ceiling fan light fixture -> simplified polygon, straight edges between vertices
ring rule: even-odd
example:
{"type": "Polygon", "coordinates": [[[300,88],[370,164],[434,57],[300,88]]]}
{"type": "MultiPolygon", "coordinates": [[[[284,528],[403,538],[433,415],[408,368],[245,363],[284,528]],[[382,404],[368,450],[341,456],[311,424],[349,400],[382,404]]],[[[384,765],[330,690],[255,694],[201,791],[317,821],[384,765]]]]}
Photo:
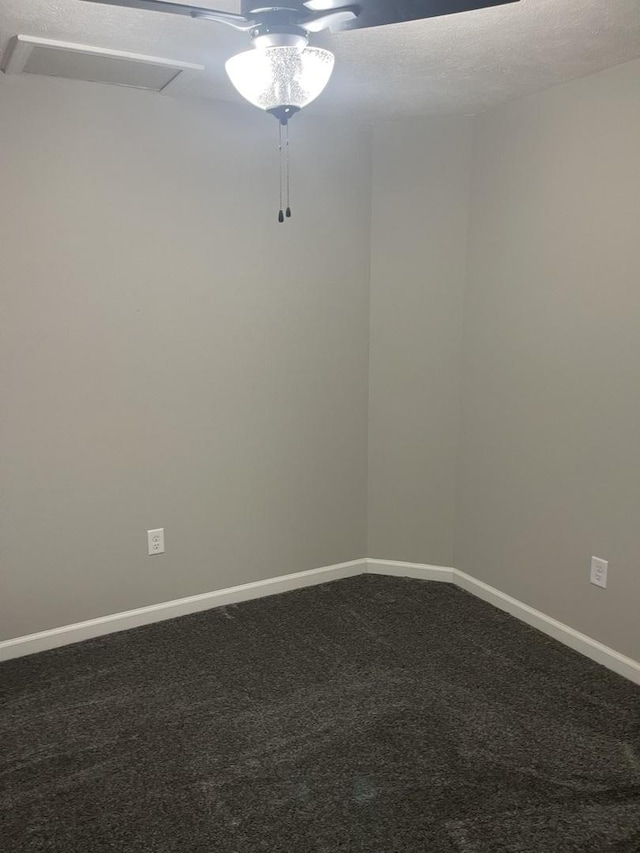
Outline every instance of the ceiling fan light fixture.
{"type": "Polygon", "coordinates": [[[94,3],[161,12],[218,22],[250,35],[253,49],[236,55],[227,61],[225,67],[232,84],[249,103],[273,115],[278,120],[278,140],[280,199],[278,218],[280,223],[291,217],[290,194],[290,154],[289,119],[319,96],[325,88],[333,72],[334,56],[329,50],[308,46],[310,34],[326,30],[361,29],[448,15],[513,3],[519,0],[368,0],[362,3],[345,0],[286,0],[285,5],[263,5],[263,0],[240,0],[240,14],[193,6],[181,0],[87,0],[94,3]]]}
{"type": "Polygon", "coordinates": [[[321,94],[330,79],[334,64],[334,55],[329,51],[319,47],[287,46],[255,47],[232,57],[225,64],[226,71],[233,85],[244,98],[259,109],[276,113],[282,108],[291,108],[296,111],[306,106],[321,94]]]}

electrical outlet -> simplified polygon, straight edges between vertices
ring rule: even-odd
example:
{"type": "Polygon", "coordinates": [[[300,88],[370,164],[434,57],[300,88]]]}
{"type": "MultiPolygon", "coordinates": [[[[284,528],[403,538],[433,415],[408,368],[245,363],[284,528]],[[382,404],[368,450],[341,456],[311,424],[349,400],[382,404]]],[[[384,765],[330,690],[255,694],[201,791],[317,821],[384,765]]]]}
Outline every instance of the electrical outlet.
{"type": "Polygon", "coordinates": [[[591,557],[591,572],[590,579],[591,583],[602,588],[607,588],[607,581],[608,561],[595,557],[591,557]]]}
{"type": "Polygon", "coordinates": [[[147,531],[148,541],[148,554],[152,555],[164,553],[165,549],[164,538],[164,528],[158,528],[160,529],[149,530],[147,531]]]}

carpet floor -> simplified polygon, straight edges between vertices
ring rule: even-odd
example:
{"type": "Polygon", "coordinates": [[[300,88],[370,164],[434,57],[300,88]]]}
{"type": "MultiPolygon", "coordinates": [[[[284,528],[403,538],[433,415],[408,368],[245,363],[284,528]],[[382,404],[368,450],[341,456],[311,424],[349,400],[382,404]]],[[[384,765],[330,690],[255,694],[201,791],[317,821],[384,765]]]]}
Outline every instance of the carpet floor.
{"type": "Polygon", "coordinates": [[[366,575],[147,626],[0,664],[0,849],[5,853],[332,853],[636,853],[640,850],[640,689],[496,609],[447,584],[366,575]]]}

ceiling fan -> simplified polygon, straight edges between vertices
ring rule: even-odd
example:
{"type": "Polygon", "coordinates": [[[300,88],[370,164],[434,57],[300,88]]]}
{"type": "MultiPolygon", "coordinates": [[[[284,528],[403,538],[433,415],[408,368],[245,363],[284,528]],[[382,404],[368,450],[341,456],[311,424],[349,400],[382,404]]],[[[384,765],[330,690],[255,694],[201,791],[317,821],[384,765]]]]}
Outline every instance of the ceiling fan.
{"type": "MultiPolygon", "coordinates": [[[[290,118],[320,95],[329,81],[334,65],[334,55],[326,49],[309,46],[309,35],[327,29],[334,31],[360,29],[454,14],[512,3],[519,0],[362,0],[344,6],[344,0],[241,0],[241,14],[236,14],[161,0],[83,0],[86,2],[173,14],[222,23],[249,34],[252,46],[250,50],[237,54],[227,61],[225,67],[232,84],[246,100],[274,116],[279,121],[281,159],[283,149],[283,127],[285,131],[284,150],[287,194],[286,217],[291,216],[288,198],[288,122],[290,118]]],[[[284,221],[282,198],[282,164],[281,160],[281,203],[278,217],[280,222],[284,221]]]]}

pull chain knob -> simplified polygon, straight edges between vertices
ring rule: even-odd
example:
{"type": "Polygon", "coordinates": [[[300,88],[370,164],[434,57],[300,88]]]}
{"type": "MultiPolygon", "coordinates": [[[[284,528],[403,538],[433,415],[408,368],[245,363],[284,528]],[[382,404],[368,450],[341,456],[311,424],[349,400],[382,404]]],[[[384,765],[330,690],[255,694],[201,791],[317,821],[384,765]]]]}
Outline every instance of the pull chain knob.
{"type": "Polygon", "coordinates": [[[290,159],[289,136],[289,126],[288,122],[285,126],[285,131],[286,139],[285,143],[286,159],[286,217],[291,218],[290,197],[290,159]]]}
{"type": "Polygon", "coordinates": [[[289,136],[288,115],[280,118],[278,123],[279,127],[278,153],[279,159],[279,191],[280,203],[278,215],[278,222],[283,224],[285,217],[290,218],[292,214],[290,204],[290,175],[289,136]],[[286,188],[286,210],[283,202],[286,188]],[[283,126],[285,129],[284,149],[283,147],[283,126]]]}

